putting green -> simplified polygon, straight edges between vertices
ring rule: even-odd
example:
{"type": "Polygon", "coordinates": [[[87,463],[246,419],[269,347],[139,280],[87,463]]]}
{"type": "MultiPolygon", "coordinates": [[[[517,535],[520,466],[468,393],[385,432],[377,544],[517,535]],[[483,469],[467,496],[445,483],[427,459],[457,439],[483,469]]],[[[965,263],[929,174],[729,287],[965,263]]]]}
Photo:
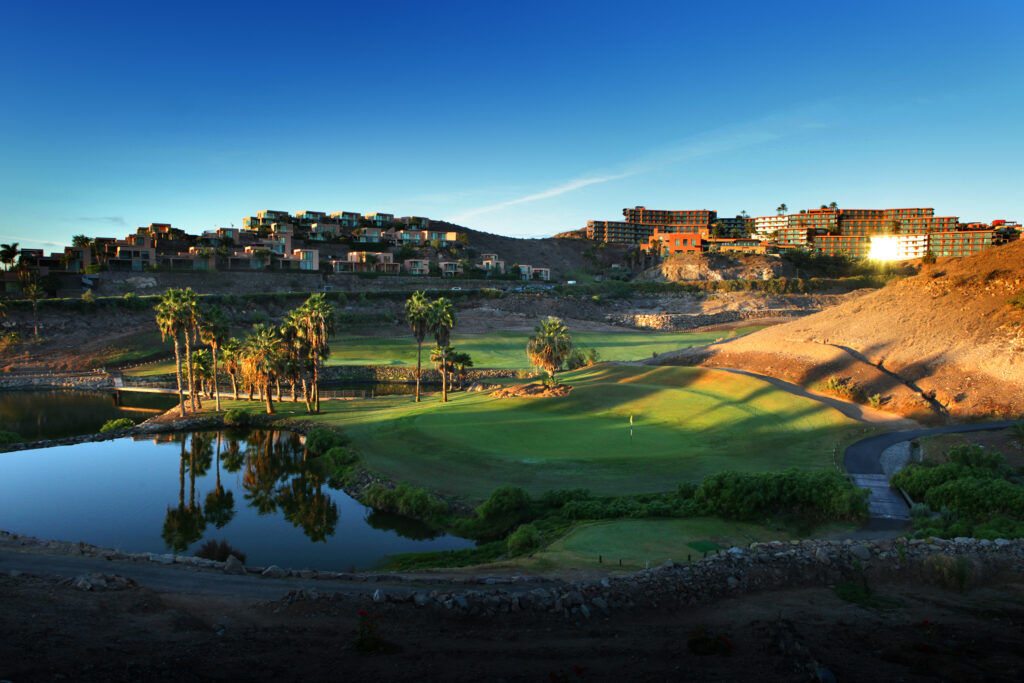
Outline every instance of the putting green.
{"type": "MultiPolygon", "coordinates": [[[[602,495],[673,490],[679,482],[698,482],[708,474],[722,470],[763,471],[792,467],[820,469],[833,467],[833,451],[871,430],[819,402],[791,395],[753,377],[700,368],[638,366],[603,364],[559,376],[562,382],[575,388],[563,398],[497,398],[481,393],[454,392],[448,404],[441,404],[436,393],[417,405],[407,397],[386,397],[369,401],[325,401],[319,420],[346,430],[365,465],[393,479],[477,502],[504,483],[522,486],[533,496],[554,488],[587,488],[602,495]]],[[[281,416],[305,417],[300,403],[278,405],[281,416]]]]}

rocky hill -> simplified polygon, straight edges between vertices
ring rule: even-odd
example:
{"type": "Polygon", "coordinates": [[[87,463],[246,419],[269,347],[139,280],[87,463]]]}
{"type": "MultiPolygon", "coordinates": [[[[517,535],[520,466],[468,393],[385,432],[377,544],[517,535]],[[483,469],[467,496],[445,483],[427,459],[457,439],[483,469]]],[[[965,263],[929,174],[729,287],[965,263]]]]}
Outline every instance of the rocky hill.
{"type": "Polygon", "coordinates": [[[671,282],[693,280],[729,280],[733,279],[752,280],[765,280],[781,277],[792,277],[796,275],[796,269],[789,262],[777,257],[753,255],[699,254],[676,254],[665,259],[658,265],[645,271],[643,275],[644,279],[671,282]]]}
{"type": "Polygon", "coordinates": [[[863,294],[823,312],[730,341],[682,352],[666,362],[742,368],[810,385],[835,377],[855,381],[868,396],[878,393],[883,397],[884,406],[902,413],[954,419],[1001,415],[1015,417],[1024,413],[1024,310],[1009,302],[1024,291],[1024,242],[1016,242],[961,259],[942,259],[936,264],[922,266],[921,272],[876,291],[863,294]]]}

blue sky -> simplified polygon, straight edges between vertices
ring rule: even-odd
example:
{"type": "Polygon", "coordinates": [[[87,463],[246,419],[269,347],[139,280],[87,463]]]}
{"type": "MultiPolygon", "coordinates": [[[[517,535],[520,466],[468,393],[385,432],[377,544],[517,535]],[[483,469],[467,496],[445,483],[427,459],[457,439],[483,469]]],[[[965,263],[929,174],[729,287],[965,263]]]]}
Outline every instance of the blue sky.
{"type": "Polygon", "coordinates": [[[120,236],[150,222],[169,222],[194,232],[232,224],[260,209],[379,211],[444,218],[489,232],[540,237],[583,226],[588,218],[616,220],[625,206],[716,209],[723,215],[771,213],[781,201],[796,210],[834,201],[848,208],[934,206],[938,214],[974,219],[1024,219],[1024,59],[1020,50],[1024,4],[1015,0],[963,2],[703,2],[329,3],[69,3],[40,1],[0,3],[0,240],[38,246],[64,245],[73,234],[120,236]]]}

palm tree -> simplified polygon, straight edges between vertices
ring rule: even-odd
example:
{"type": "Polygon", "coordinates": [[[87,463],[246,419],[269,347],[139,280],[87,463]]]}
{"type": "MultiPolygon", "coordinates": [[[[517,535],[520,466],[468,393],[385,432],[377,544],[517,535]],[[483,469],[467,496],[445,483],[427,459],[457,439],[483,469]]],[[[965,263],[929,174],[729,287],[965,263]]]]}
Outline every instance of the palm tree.
{"type": "Polygon", "coordinates": [[[7,269],[9,271],[19,253],[19,243],[15,242],[16,243],[4,244],[0,244],[0,262],[7,264],[7,269]]]}
{"type": "Polygon", "coordinates": [[[204,349],[198,349],[192,352],[191,357],[192,366],[196,384],[196,391],[201,394],[206,389],[208,396],[213,394],[209,386],[213,378],[212,365],[212,357],[210,352],[204,349]]]}
{"type": "Polygon", "coordinates": [[[446,382],[447,350],[450,338],[450,333],[456,323],[454,307],[448,299],[441,297],[429,305],[427,329],[434,336],[437,346],[441,348],[442,356],[442,402],[447,402],[447,386],[446,382]]]}
{"type": "Polygon", "coordinates": [[[459,382],[460,389],[465,387],[466,370],[474,365],[470,354],[465,352],[453,351],[450,355],[449,360],[452,366],[458,370],[459,382]]]}
{"type": "Polygon", "coordinates": [[[527,346],[527,355],[532,365],[543,369],[548,373],[550,383],[555,384],[555,372],[559,370],[571,351],[573,343],[567,327],[559,318],[549,316],[538,324],[535,328],[536,334],[529,339],[527,346]]]}
{"type": "Polygon", "coordinates": [[[280,336],[275,328],[263,324],[254,326],[253,330],[243,343],[242,350],[242,364],[245,374],[263,389],[266,402],[267,414],[274,414],[271,391],[270,387],[276,378],[279,370],[280,360],[280,336]]]}
{"type": "Polygon", "coordinates": [[[185,417],[185,406],[182,388],[182,367],[179,341],[186,324],[182,311],[182,289],[168,289],[155,308],[156,312],[156,321],[164,341],[169,337],[173,339],[176,363],[176,374],[179,404],[179,417],[185,417]]]}
{"type": "Polygon", "coordinates": [[[320,403],[318,386],[320,362],[330,355],[329,338],[334,331],[333,308],[322,293],[311,295],[301,307],[294,312],[298,320],[302,320],[302,327],[304,335],[309,347],[313,373],[312,384],[312,405],[314,414],[320,412],[320,403]]]}
{"type": "Polygon", "coordinates": [[[415,291],[405,304],[407,319],[418,347],[415,402],[420,402],[422,345],[428,331],[429,321],[429,309],[430,305],[424,291],[415,291]]]}
{"type": "Polygon", "coordinates": [[[19,278],[22,292],[32,303],[34,337],[38,338],[38,327],[37,312],[38,300],[42,297],[43,291],[36,276],[26,270],[19,273],[19,278]]]}
{"type": "Polygon", "coordinates": [[[778,206],[776,210],[779,215],[783,215],[787,213],[788,209],[787,204],[783,203],[778,206]]]}
{"type": "Polygon", "coordinates": [[[216,486],[214,490],[207,494],[205,501],[205,517],[207,521],[214,524],[217,528],[221,528],[231,521],[235,514],[233,491],[223,489],[221,484],[220,471],[221,436],[218,432],[216,439],[216,486]]]}
{"type": "Polygon", "coordinates": [[[198,301],[196,293],[188,287],[181,291],[181,312],[185,326],[184,331],[185,353],[191,408],[193,412],[202,407],[201,398],[195,387],[194,374],[191,359],[191,343],[197,340],[197,329],[200,317],[198,307],[198,301]]]}
{"type": "Polygon", "coordinates": [[[430,350],[429,359],[434,367],[441,375],[443,385],[446,386],[450,383],[446,380],[452,369],[452,365],[450,357],[453,352],[451,345],[444,347],[436,345],[430,350]]]}
{"type": "Polygon", "coordinates": [[[211,305],[203,310],[199,322],[198,331],[200,340],[211,347],[212,357],[212,371],[214,395],[217,412],[221,410],[219,387],[218,361],[217,354],[219,348],[229,336],[229,329],[226,317],[221,308],[211,305]]]}
{"type": "Polygon", "coordinates": [[[828,208],[835,210],[838,210],[838,206],[837,202],[834,201],[829,204],[828,208]]]}
{"type": "Polygon", "coordinates": [[[233,395],[234,400],[238,401],[238,378],[241,372],[239,364],[239,355],[241,346],[239,340],[233,336],[223,342],[222,349],[222,353],[225,371],[229,376],[231,382],[233,395]]]}

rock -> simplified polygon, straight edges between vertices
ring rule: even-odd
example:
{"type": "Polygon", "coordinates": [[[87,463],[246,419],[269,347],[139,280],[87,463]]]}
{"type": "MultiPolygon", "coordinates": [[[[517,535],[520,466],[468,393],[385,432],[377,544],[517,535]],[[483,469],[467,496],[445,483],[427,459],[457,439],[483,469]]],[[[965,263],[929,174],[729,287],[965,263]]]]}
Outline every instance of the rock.
{"type": "Polygon", "coordinates": [[[224,566],[224,572],[228,574],[237,575],[243,575],[246,573],[244,565],[236,556],[232,554],[228,558],[224,566]]]}
{"type": "Polygon", "coordinates": [[[739,580],[733,576],[729,576],[726,580],[727,585],[731,589],[736,589],[740,584],[739,580]]]}
{"type": "Polygon", "coordinates": [[[598,596],[599,597],[594,597],[591,601],[592,604],[600,610],[603,614],[607,615],[609,614],[608,605],[606,601],[602,597],[598,596]]]}
{"type": "Polygon", "coordinates": [[[413,603],[419,607],[423,607],[427,605],[431,600],[429,596],[423,593],[415,593],[413,596],[413,603]]]}
{"type": "Polygon", "coordinates": [[[85,575],[77,577],[73,580],[72,586],[76,589],[84,591],[91,591],[93,587],[91,583],[85,575]]]}
{"type": "Polygon", "coordinates": [[[582,604],[578,607],[580,612],[584,617],[589,618],[591,615],[590,609],[588,608],[586,604],[582,604]]]}
{"type": "Polygon", "coordinates": [[[995,539],[994,544],[998,547],[1003,547],[1011,544],[1010,540],[999,538],[999,539],[995,539]]]}
{"type": "Polygon", "coordinates": [[[380,589],[376,589],[372,596],[372,600],[376,603],[382,603],[386,601],[386,594],[380,589]]]}
{"type": "Polygon", "coordinates": [[[262,576],[270,578],[282,578],[288,575],[288,572],[276,565],[270,565],[262,572],[262,576]]]}
{"type": "Polygon", "coordinates": [[[855,545],[850,547],[850,554],[856,558],[863,561],[867,561],[871,559],[871,553],[868,547],[861,545],[855,545]]]}
{"type": "Polygon", "coordinates": [[[468,609],[468,602],[465,595],[461,594],[453,595],[454,602],[462,609],[468,609]]]}

